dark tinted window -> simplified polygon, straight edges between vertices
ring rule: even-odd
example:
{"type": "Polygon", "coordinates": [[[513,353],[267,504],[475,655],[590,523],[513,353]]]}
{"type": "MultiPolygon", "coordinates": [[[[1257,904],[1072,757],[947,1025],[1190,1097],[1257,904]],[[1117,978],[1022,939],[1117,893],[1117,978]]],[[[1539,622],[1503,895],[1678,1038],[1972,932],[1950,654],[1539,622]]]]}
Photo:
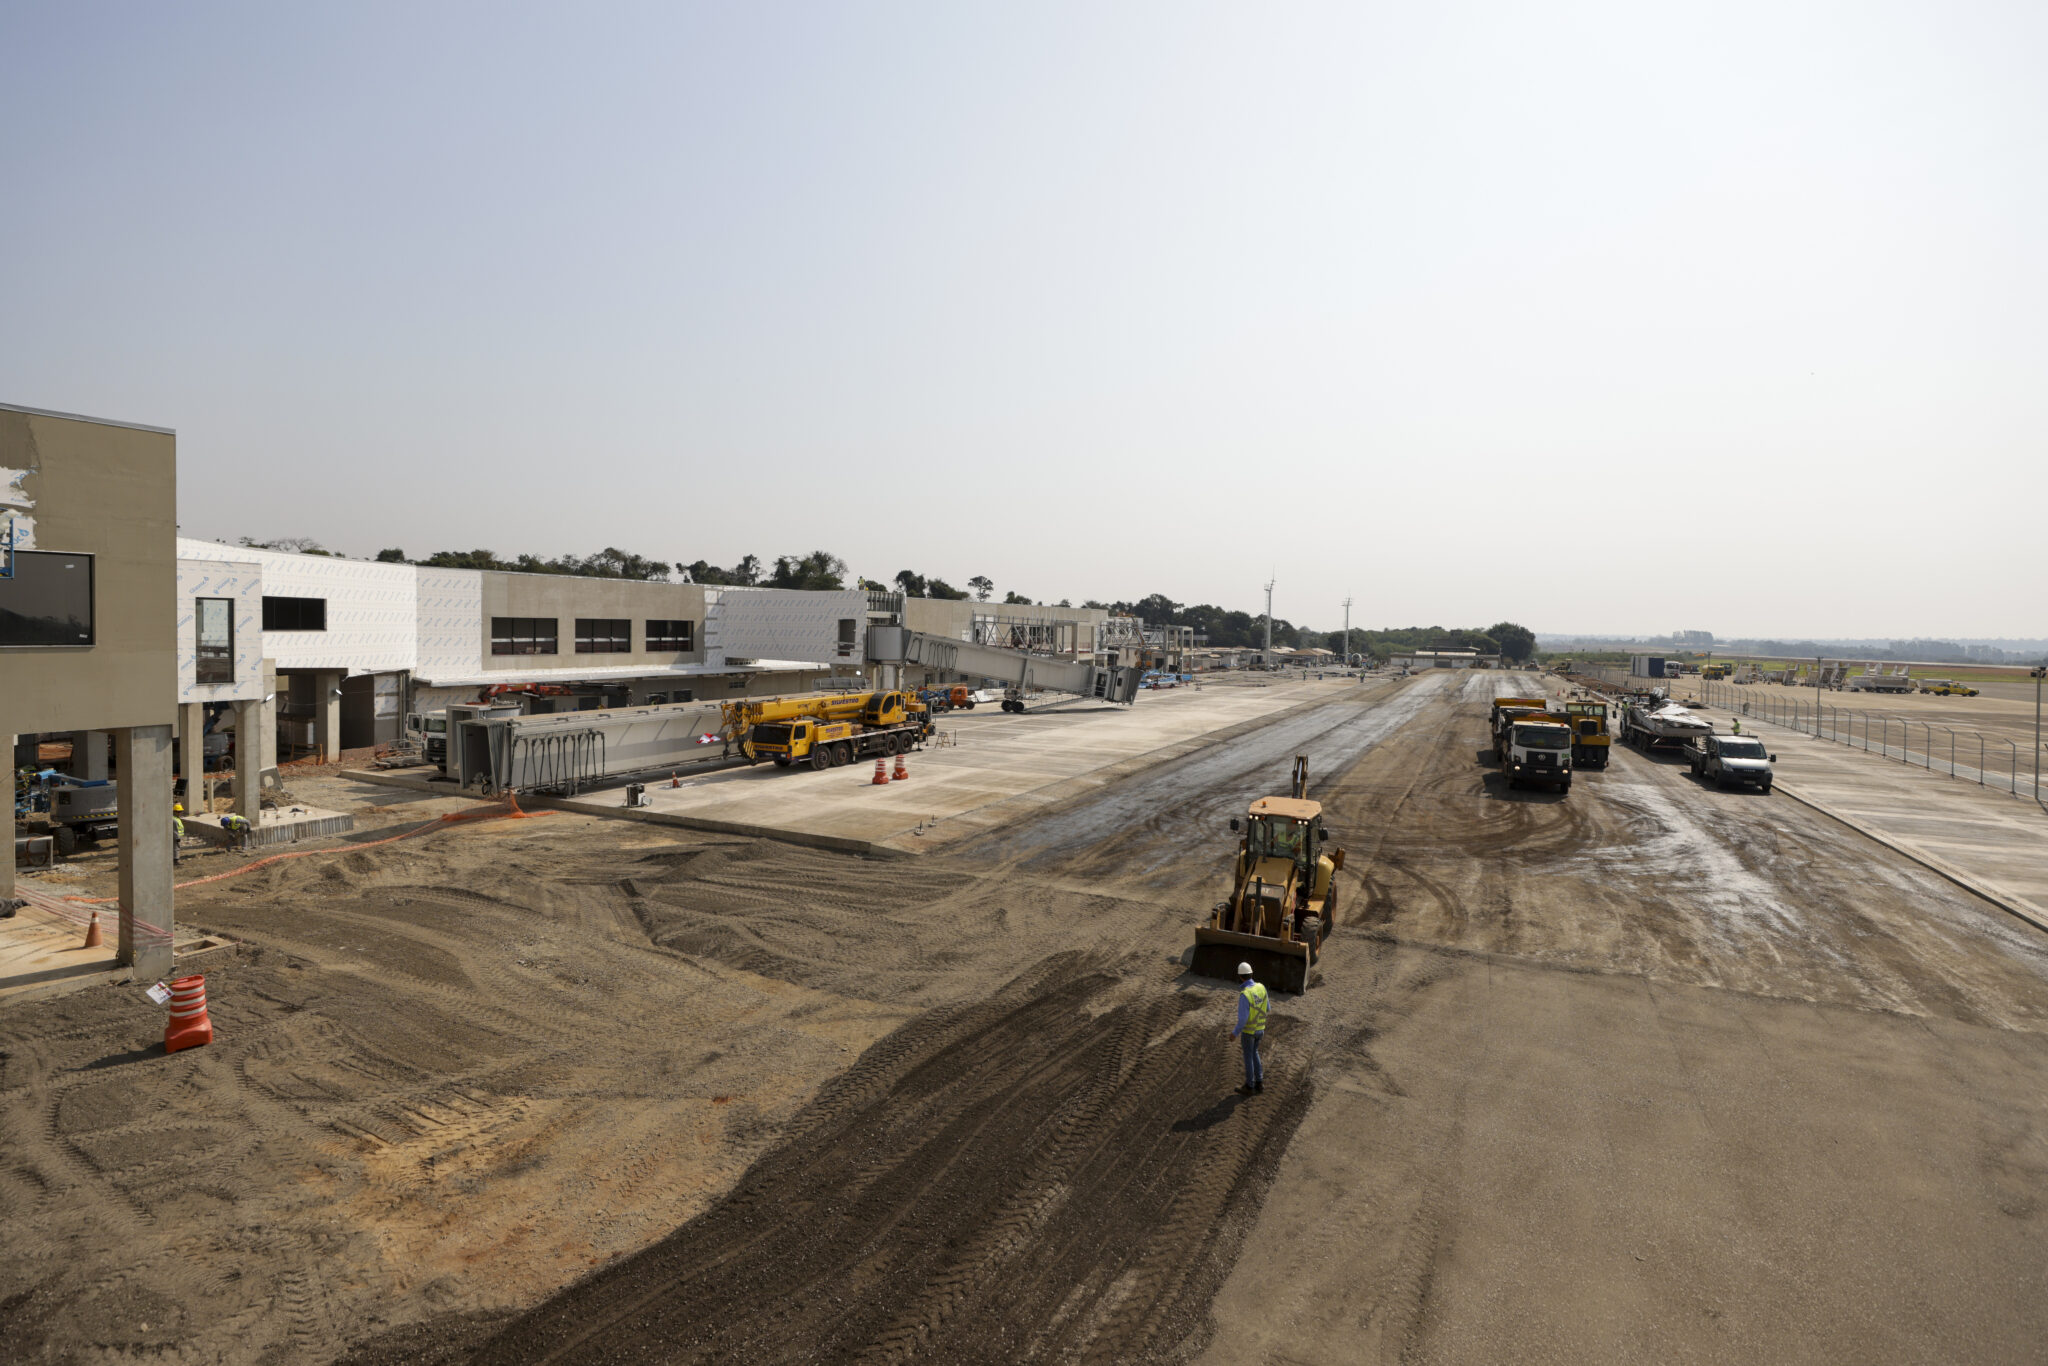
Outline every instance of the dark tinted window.
{"type": "Polygon", "coordinates": [[[15,551],[12,576],[0,579],[0,646],[88,646],[94,643],[93,556],[35,551],[15,551]]]}
{"type": "Polygon", "coordinates": [[[630,619],[576,619],[576,641],[575,648],[577,653],[622,653],[631,651],[630,619]]]}
{"type": "Polygon", "coordinates": [[[686,652],[694,649],[694,621],[649,619],[646,623],[645,649],[650,652],[686,652]]]}
{"type": "Polygon", "coordinates": [[[492,651],[493,655],[558,654],[557,618],[530,618],[492,617],[492,651]]]}
{"type": "Polygon", "coordinates": [[[196,598],[195,603],[195,682],[199,684],[221,684],[234,682],[233,600],[221,598],[196,598]]]}
{"type": "Polygon", "coordinates": [[[327,600],[323,598],[289,597],[264,595],[263,601],[263,626],[264,630],[295,631],[326,631],[327,600]]]}

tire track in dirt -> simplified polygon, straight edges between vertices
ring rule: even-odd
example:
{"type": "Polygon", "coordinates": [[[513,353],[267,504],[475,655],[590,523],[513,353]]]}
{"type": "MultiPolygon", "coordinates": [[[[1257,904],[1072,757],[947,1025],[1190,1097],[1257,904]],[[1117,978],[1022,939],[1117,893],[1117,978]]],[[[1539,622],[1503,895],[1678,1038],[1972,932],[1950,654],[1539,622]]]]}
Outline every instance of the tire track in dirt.
{"type": "Polygon", "coordinates": [[[1155,973],[1089,965],[1071,956],[1045,963],[987,1000],[922,1017],[873,1050],[793,1126],[791,1139],[757,1163],[728,1198],[648,1251],[596,1274],[512,1325],[476,1352],[474,1361],[915,1361],[1142,1360],[1164,1355],[1198,1330],[1202,1305],[1223,1271],[1208,1244],[1218,1223],[1251,1205],[1309,1100],[1309,1061],[1286,1048],[1292,1022],[1276,1024],[1278,1064],[1268,1096],[1215,1101],[1233,1060],[1216,1017],[1196,1018],[1202,997],[1159,992],[1155,973]]]}

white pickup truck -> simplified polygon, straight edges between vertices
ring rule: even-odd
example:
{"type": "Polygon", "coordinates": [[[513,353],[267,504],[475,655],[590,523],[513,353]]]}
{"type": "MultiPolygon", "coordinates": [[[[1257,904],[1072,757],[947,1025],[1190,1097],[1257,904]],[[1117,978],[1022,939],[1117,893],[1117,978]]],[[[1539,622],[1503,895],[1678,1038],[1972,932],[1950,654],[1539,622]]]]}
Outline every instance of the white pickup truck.
{"type": "Polygon", "coordinates": [[[1752,785],[1765,795],[1769,794],[1774,779],[1773,766],[1776,756],[1769,753],[1761,740],[1750,736],[1707,734],[1695,737],[1686,744],[1691,768],[1695,777],[1724,788],[1732,784],[1752,785]]]}

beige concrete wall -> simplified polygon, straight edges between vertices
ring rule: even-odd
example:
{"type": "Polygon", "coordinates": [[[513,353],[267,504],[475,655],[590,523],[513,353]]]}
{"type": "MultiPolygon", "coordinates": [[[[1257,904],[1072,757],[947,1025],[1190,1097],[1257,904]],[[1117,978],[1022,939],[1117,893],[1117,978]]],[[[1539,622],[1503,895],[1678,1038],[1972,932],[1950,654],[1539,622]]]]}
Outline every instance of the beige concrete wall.
{"type": "Polygon", "coordinates": [[[532,574],[485,572],[483,580],[483,668],[489,672],[527,673],[539,668],[666,668],[704,660],[705,599],[703,586],[532,574]],[[498,616],[556,618],[560,653],[553,655],[494,655],[490,653],[491,619],[498,616]],[[632,622],[631,653],[576,654],[575,623],[577,618],[626,618],[632,622]],[[695,623],[694,651],[650,653],[644,649],[648,619],[688,620],[695,623]]]}
{"type": "Polygon", "coordinates": [[[22,487],[32,499],[36,549],[94,555],[95,643],[89,647],[0,648],[0,734],[168,725],[174,721],[177,692],[176,456],[174,434],[82,418],[52,416],[0,408],[0,468],[29,470],[22,487]]]}

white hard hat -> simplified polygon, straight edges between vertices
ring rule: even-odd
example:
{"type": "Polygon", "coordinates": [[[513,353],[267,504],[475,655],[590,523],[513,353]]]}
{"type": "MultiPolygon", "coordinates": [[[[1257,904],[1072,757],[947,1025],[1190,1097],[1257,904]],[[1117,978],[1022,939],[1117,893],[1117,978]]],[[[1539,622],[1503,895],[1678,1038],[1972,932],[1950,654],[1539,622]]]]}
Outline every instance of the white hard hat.
{"type": "Polygon", "coordinates": [[[1238,975],[1243,976],[1253,976],[1253,970],[1249,962],[1240,962],[1237,969],[1238,975]]]}

